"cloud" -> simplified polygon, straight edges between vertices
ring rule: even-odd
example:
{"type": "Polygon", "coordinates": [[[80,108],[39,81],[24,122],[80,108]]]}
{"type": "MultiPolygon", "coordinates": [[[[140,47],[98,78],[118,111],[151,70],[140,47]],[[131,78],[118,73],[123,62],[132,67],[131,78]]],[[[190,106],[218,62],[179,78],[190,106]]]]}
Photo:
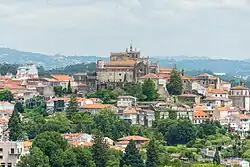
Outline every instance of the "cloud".
{"type": "Polygon", "coordinates": [[[108,56],[109,51],[119,51],[125,47],[131,39],[149,56],[171,56],[183,54],[192,56],[199,56],[224,57],[235,58],[234,56],[245,58],[250,50],[246,45],[249,41],[250,15],[249,0],[140,0],[39,0],[0,0],[0,23],[1,29],[0,33],[1,37],[0,45],[23,50],[50,53],[60,52],[66,54],[78,54],[83,55],[87,53],[93,55],[108,56]]]}

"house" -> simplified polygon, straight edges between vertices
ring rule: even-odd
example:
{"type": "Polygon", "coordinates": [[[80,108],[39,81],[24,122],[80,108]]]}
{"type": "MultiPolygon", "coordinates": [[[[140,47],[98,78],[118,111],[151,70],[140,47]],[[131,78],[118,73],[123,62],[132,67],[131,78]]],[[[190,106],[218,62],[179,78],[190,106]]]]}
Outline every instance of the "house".
{"type": "Polygon", "coordinates": [[[236,86],[231,88],[229,93],[229,97],[232,101],[233,106],[236,107],[243,108],[247,111],[249,111],[250,109],[250,98],[249,89],[243,86],[236,86]]]}
{"type": "Polygon", "coordinates": [[[132,123],[130,124],[134,124],[133,125],[138,123],[137,118],[137,112],[135,107],[131,108],[126,109],[119,114],[120,119],[126,120],[132,123]]]}
{"type": "Polygon", "coordinates": [[[129,136],[125,137],[117,139],[118,142],[115,143],[115,146],[122,147],[126,147],[131,139],[132,140],[133,140],[138,148],[139,146],[140,148],[140,145],[144,144],[148,142],[149,142],[150,139],[140,136],[129,136]]]}
{"type": "Polygon", "coordinates": [[[24,141],[24,150],[23,154],[29,154],[29,152],[32,146],[32,141],[24,141]]]}
{"type": "Polygon", "coordinates": [[[77,86],[76,85],[73,78],[67,75],[61,74],[52,74],[51,77],[53,78],[45,78],[46,80],[52,87],[57,86],[63,86],[61,87],[66,88],[68,87],[68,83],[71,82],[71,87],[77,86]]]}
{"type": "Polygon", "coordinates": [[[14,110],[14,104],[10,104],[12,103],[6,101],[2,101],[1,103],[0,101],[0,115],[3,116],[9,116],[9,118],[14,110]]]}
{"type": "Polygon", "coordinates": [[[132,96],[119,96],[117,100],[117,107],[119,111],[123,110],[129,107],[136,106],[136,104],[137,98],[132,96]]]}
{"type": "Polygon", "coordinates": [[[6,116],[1,116],[0,119],[0,141],[7,141],[9,137],[8,124],[10,117],[6,116]]]}
{"type": "Polygon", "coordinates": [[[249,131],[250,127],[250,116],[243,114],[233,114],[235,115],[231,115],[229,118],[230,127],[234,130],[236,131],[245,132],[249,131]]]}
{"type": "Polygon", "coordinates": [[[228,167],[233,167],[234,165],[238,165],[242,167],[249,167],[249,162],[241,159],[236,158],[232,159],[234,158],[230,159],[226,159],[223,161],[223,165],[224,164],[228,167]]]}
{"type": "Polygon", "coordinates": [[[116,112],[118,111],[116,107],[112,105],[108,104],[86,104],[82,106],[81,105],[80,111],[89,112],[92,114],[94,114],[98,113],[103,109],[109,109],[115,112],[116,112]]]}
{"type": "Polygon", "coordinates": [[[193,123],[196,124],[201,124],[209,120],[209,118],[208,113],[207,115],[204,111],[200,110],[201,111],[195,111],[194,114],[193,123]]]}
{"type": "Polygon", "coordinates": [[[24,144],[23,142],[15,141],[0,141],[0,162],[1,166],[9,167],[13,167],[16,166],[16,165],[20,159],[20,158],[24,151],[24,144]]]}
{"type": "Polygon", "coordinates": [[[48,100],[55,96],[54,88],[52,86],[46,85],[39,85],[36,87],[36,91],[41,95],[45,97],[43,98],[46,100],[48,100]]]}
{"type": "Polygon", "coordinates": [[[66,107],[67,109],[68,103],[70,100],[70,98],[68,97],[63,97],[61,98],[54,98],[47,101],[46,104],[47,111],[54,112],[60,112],[65,111],[66,107]]]}
{"type": "Polygon", "coordinates": [[[222,89],[213,89],[209,88],[208,90],[207,88],[207,92],[206,96],[209,97],[217,97],[224,98],[228,98],[228,92],[227,92],[222,89]]]}
{"type": "Polygon", "coordinates": [[[18,67],[17,71],[16,78],[22,80],[33,78],[38,78],[38,70],[35,64],[34,64],[28,63],[30,64],[26,64],[23,66],[18,67]]]}

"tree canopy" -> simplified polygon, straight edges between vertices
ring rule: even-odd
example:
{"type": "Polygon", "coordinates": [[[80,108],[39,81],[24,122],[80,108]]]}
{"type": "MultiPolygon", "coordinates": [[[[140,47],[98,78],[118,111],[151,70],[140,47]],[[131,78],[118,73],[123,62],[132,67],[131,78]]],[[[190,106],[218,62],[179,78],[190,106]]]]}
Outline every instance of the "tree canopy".
{"type": "Polygon", "coordinates": [[[181,73],[174,68],[171,73],[170,75],[170,79],[169,82],[166,87],[169,93],[169,94],[174,95],[181,95],[183,90],[183,86],[182,82],[181,73]]]}

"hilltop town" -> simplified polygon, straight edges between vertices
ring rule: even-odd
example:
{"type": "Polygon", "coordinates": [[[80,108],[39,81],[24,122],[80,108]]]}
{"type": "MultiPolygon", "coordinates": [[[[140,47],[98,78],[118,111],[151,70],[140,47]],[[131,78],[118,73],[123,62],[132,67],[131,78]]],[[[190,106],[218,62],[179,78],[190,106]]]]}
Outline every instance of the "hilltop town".
{"type": "Polygon", "coordinates": [[[205,73],[194,76],[188,76],[184,70],[175,65],[171,67],[161,67],[158,62],[152,62],[148,56],[143,56],[140,51],[131,45],[122,52],[110,52],[110,61],[100,60],[96,61],[96,71],[85,73],[79,71],[72,76],[64,74],[51,74],[47,76],[39,76],[36,64],[27,63],[17,68],[16,75],[8,74],[0,76],[0,162],[2,166],[18,166],[22,167],[31,166],[47,167],[51,166],[66,167],[75,166],[98,167],[149,167],[186,166],[203,167],[236,166],[249,167],[250,157],[250,95],[249,88],[245,87],[243,80],[236,86],[218,76],[205,73]]]}

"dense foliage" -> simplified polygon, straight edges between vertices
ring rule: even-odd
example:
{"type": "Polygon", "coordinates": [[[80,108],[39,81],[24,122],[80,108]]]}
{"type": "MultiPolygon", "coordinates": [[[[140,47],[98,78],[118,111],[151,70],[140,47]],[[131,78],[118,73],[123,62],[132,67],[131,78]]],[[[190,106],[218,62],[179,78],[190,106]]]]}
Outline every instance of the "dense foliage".
{"type": "Polygon", "coordinates": [[[12,92],[7,89],[3,89],[1,90],[0,91],[0,101],[7,101],[12,102],[10,101],[14,100],[14,96],[13,96],[12,92]]]}
{"type": "Polygon", "coordinates": [[[174,68],[171,73],[169,82],[166,87],[169,93],[169,94],[174,95],[181,95],[183,90],[182,80],[181,75],[181,73],[174,68]]]}

